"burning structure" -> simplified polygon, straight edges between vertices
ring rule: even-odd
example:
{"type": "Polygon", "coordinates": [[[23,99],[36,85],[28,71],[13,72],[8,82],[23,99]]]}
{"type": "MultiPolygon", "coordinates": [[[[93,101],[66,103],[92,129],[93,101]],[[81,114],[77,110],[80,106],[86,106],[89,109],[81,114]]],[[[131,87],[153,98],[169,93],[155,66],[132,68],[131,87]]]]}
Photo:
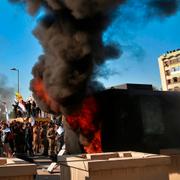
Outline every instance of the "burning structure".
{"type": "MultiPolygon", "coordinates": [[[[69,124],[75,129],[77,129],[84,125],[92,116],[91,112],[94,114],[93,123],[98,130],[96,136],[84,136],[91,140],[91,146],[86,146],[91,149],[84,149],[88,152],[97,152],[101,151],[106,152],[120,151],[131,150],[143,152],[159,153],[160,149],[176,148],[180,147],[179,139],[180,137],[179,125],[180,93],[174,92],[154,91],[151,85],[146,85],[128,84],[126,85],[105,90],[94,94],[94,99],[88,99],[84,106],[87,105],[87,107],[82,108],[81,117],[73,117],[69,124]],[[79,121],[74,121],[78,118],[80,118],[79,121]],[[93,111],[95,106],[97,111],[93,111]],[[78,127],[73,127],[73,125],[77,125],[78,127]],[[95,99],[96,104],[93,103],[95,99]],[[79,126],[76,124],[80,123],[79,126]]],[[[90,128],[88,128],[89,132],[90,128]]]]}
{"type": "Polygon", "coordinates": [[[102,127],[102,147],[103,151],[107,151],[130,150],[145,152],[159,153],[160,149],[172,148],[176,148],[180,147],[179,138],[180,138],[179,125],[180,94],[173,92],[154,91],[151,85],[140,85],[128,84],[120,89],[111,89],[107,90],[100,94],[98,98],[101,103],[100,107],[104,110],[101,111],[103,120],[102,127]]]}
{"type": "MultiPolygon", "coordinates": [[[[134,2],[130,0],[66,0],[11,0],[11,2],[23,2],[27,3],[29,12],[34,15],[42,5],[45,9],[45,15],[33,33],[39,40],[44,49],[44,54],[39,57],[39,61],[34,67],[32,73],[34,77],[31,83],[31,89],[36,100],[41,108],[45,111],[57,114],[61,112],[65,115],[68,123],[80,138],[81,143],[84,147],[86,153],[106,151],[103,139],[107,140],[107,136],[111,138],[107,141],[117,142],[113,132],[109,132],[113,127],[112,120],[120,117],[124,121],[118,121],[115,131],[120,133],[117,137],[121,134],[125,136],[121,137],[122,147],[130,148],[132,145],[126,138],[130,139],[138,145],[141,135],[141,131],[135,132],[133,137],[128,135],[130,129],[126,129],[126,126],[130,127],[129,117],[126,111],[136,111],[131,104],[133,102],[129,95],[123,92],[117,94],[115,90],[110,90],[98,93],[99,83],[96,82],[96,73],[98,68],[108,59],[112,59],[117,57],[121,54],[121,50],[113,44],[108,44],[104,45],[102,38],[103,33],[111,23],[115,15],[115,10],[125,4],[134,2]],[[108,126],[104,126],[104,122],[108,122],[108,126]],[[116,129],[118,126],[122,130],[116,129]],[[106,129],[108,133],[103,133],[106,129]],[[125,134],[121,133],[126,130],[125,134]]],[[[178,0],[145,0],[139,3],[143,9],[150,9],[149,13],[154,15],[167,16],[174,14],[179,8],[178,0]]],[[[142,128],[137,115],[132,122],[134,126],[131,130],[135,131],[135,125],[142,128]]],[[[113,151],[113,146],[111,146],[113,151]]]]}

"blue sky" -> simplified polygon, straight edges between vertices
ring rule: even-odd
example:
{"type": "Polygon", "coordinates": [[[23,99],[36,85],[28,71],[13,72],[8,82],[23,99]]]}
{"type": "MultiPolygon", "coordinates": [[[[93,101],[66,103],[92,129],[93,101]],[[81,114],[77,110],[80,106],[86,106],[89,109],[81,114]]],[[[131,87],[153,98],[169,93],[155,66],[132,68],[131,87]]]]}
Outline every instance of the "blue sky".
{"type": "MultiPolygon", "coordinates": [[[[141,83],[152,84],[160,89],[161,86],[157,58],[159,56],[167,51],[180,48],[179,21],[180,17],[180,13],[165,19],[155,19],[150,22],[136,22],[120,23],[118,16],[117,18],[104,34],[104,42],[115,41],[122,46],[124,53],[118,60],[108,61],[103,67],[104,74],[106,74],[106,78],[99,77],[99,80],[107,87],[124,83],[141,83]],[[107,73],[109,76],[107,79],[107,73]]],[[[32,31],[37,23],[37,18],[29,16],[26,12],[23,6],[17,6],[9,4],[7,0],[1,0],[0,13],[0,73],[5,74],[8,78],[8,85],[17,89],[17,76],[16,72],[10,70],[10,68],[15,67],[20,70],[20,90],[25,99],[32,93],[29,90],[29,82],[32,78],[31,74],[31,70],[33,66],[42,52],[41,46],[32,34],[32,31]]]]}
{"type": "Polygon", "coordinates": [[[20,90],[22,94],[27,98],[31,93],[29,90],[29,82],[31,78],[32,80],[31,71],[32,67],[37,60],[38,56],[40,55],[42,51],[41,47],[37,41],[32,34],[32,31],[36,24],[36,19],[27,15],[27,14],[22,6],[16,6],[9,3],[5,0],[1,0],[0,13],[0,20],[1,24],[0,25],[0,73],[5,74],[8,78],[8,85],[13,87],[17,89],[17,73],[14,71],[10,71],[11,68],[14,67],[18,68],[20,71],[20,90]]]}

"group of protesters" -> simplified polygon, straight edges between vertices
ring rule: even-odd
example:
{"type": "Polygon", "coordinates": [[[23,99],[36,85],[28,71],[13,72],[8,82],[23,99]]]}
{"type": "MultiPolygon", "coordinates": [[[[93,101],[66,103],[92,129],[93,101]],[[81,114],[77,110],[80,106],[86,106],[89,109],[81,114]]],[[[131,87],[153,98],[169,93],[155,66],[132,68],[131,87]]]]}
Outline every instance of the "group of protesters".
{"type": "Polygon", "coordinates": [[[61,149],[64,144],[64,135],[63,126],[62,122],[57,123],[52,121],[50,122],[36,122],[33,126],[28,122],[24,123],[16,121],[11,122],[8,126],[4,121],[0,121],[0,156],[13,157],[11,156],[25,154],[29,156],[40,155],[46,155],[52,156],[58,153],[61,149]]]}
{"type": "Polygon", "coordinates": [[[41,117],[41,109],[39,108],[34,100],[30,100],[24,101],[25,100],[17,101],[15,99],[13,106],[14,114],[15,118],[22,117],[26,117],[30,118],[31,116],[36,117],[41,117]]]}
{"type": "Polygon", "coordinates": [[[49,118],[45,121],[38,120],[38,118],[43,119],[41,109],[37,105],[35,101],[31,98],[26,101],[24,101],[20,93],[16,93],[16,99],[13,104],[14,115],[13,122],[7,117],[5,122],[0,119],[0,157],[2,156],[11,157],[15,155],[25,155],[29,156],[40,155],[46,155],[52,156],[58,153],[61,149],[64,144],[64,135],[63,122],[61,116],[57,117],[49,118]],[[22,122],[19,121],[20,118],[22,122]]]}

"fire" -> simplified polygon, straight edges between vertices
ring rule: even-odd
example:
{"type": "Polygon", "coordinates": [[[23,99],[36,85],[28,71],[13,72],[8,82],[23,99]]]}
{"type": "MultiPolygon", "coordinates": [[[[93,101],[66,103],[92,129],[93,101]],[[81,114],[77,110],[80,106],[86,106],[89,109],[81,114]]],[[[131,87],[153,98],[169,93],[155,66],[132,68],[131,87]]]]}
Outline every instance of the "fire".
{"type": "Polygon", "coordinates": [[[67,116],[67,120],[71,127],[74,129],[80,128],[80,131],[86,140],[87,140],[85,144],[83,144],[84,146],[84,150],[88,153],[93,153],[102,152],[101,139],[101,132],[99,128],[99,127],[96,126],[94,122],[95,116],[96,113],[98,109],[97,104],[94,97],[89,97],[83,101],[82,106],[80,112],[75,113],[71,115],[67,116]]]}
{"type": "Polygon", "coordinates": [[[54,112],[58,112],[59,111],[59,107],[57,103],[51,98],[46,90],[42,80],[40,79],[34,79],[33,82],[33,88],[37,96],[47,104],[54,112]]]}
{"type": "MultiPolygon", "coordinates": [[[[67,121],[74,130],[76,130],[80,127],[80,132],[82,136],[85,139],[83,140],[84,150],[88,153],[95,153],[102,152],[101,139],[101,131],[97,124],[95,125],[94,119],[96,114],[98,110],[97,104],[95,98],[91,97],[88,97],[83,101],[82,106],[80,111],[73,114],[67,116],[67,121]]],[[[35,92],[38,97],[42,100],[55,112],[59,112],[60,109],[58,104],[50,97],[43,83],[42,79],[34,79],[32,84],[35,92]]]]}
{"type": "Polygon", "coordinates": [[[85,151],[88,153],[98,153],[102,152],[101,139],[101,130],[99,130],[94,134],[94,138],[92,140],[89,144],[90,145],[84,146],[85,151]]]}

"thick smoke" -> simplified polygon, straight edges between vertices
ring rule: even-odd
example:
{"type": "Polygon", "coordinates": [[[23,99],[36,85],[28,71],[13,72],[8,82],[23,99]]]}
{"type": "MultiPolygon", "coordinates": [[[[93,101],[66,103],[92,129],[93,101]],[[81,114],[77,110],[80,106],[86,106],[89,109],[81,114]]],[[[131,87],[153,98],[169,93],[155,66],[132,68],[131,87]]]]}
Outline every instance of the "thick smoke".
{"type": "Polygon", "coordinates": [[[150,2],[149,0],[148,6],[153,10],[151,11],[157,15],[162,16],[169,16],[174,14],[179,10],[180,6],[179,4],[180,4],[179,0],[151,0],[150,2]]]}
{"type": "Polygon", "coordinates": [[[8,109],[10,109],[13,101],[14,95],[14,88],[8,87],[7,84],[7,77],[5,75],[1,74],[0,75],[0,110],[1,108],[0,112],[0,116],[1,118],[3,113],[4,114],[5,112],[4,103],[6,103],[8,109]]]}
{"type": "Polygon", "coordinates": [[[11,2],[16,2],[27,3],[28,10],[31,14],[35,14],[41,7],[45,8],[46,15],[41,21],[38,26],[34,31],[34,34],[39,40],[44,49],[44,54],[40,57],[38,62],[34,67],[32,71],[34,78],[31,82],[31,89],[39,104],[47,111],[59,112],[59,108],[55,107],[59,103],[61,107],[61,111],[69,112],[75,104],[80,104],[81,101],[87,93],[91,93],[90,91],[97,88],[91,88],[90,86],[99,83],[93,83],[95,79],[95,73],[98,67],[104,63],[108,59],[117,58],[121,53],[114,44],[104,45],[102,39],[102,34],[107,28],[113,20],[116,8],[121,5],[125,5],[130,2],[132,6],[136,4],[146,10],[146,12],[152,16],[169,16],[175,14],[179,8],[179,0],[143,0],[138,2],[130,0],[35,0],[11,0],[11,2]],[[41,82],[42,84],[39,92],[39,86],[36,86],[37,82],[41,82]],[[45,96],[40,95],[42,92],[46,94],[45,96]]]}
{"type": "MultiPolygon", "coordinates": [[[[37,91],[34,85],[37,79],[42,80],[48,95],[56,102],[61,105],[61,110],[65,113],[70,110],[72,110],[73,105],[78,104],[84,97],[88,93],[96,89],[101,89],[98,83],[94,83],[93,74],[95,66],[100,65],[108,58],[114,58],[119,56],[119,52],[116,47],[112,44],[104,46],[102,40],[102,34],[111,21],[110,13],[117,4],[122,2],[122,0],[107,1],[70,1],[68,0],[63,2],[57,1],[46,1],[45,7],[48,9],[46,16],[42,20],[38,27],[34,31],[34,35],[37,37],[44,48],[44,54],[39,58],[39,62],[34,66],[33,71],[34,78],[31,83],[31,89],[33,92],[40,105],[44,104],[44,98],[42,98],[37,95],[37,91]],[[98,85],[96,88],[90,86],[98,85]]],[[[48,103],[48,107],[53,111],[51,104],[48,103]]],[[[47,105],[43,105],[47,109],[47,105]]]]}

